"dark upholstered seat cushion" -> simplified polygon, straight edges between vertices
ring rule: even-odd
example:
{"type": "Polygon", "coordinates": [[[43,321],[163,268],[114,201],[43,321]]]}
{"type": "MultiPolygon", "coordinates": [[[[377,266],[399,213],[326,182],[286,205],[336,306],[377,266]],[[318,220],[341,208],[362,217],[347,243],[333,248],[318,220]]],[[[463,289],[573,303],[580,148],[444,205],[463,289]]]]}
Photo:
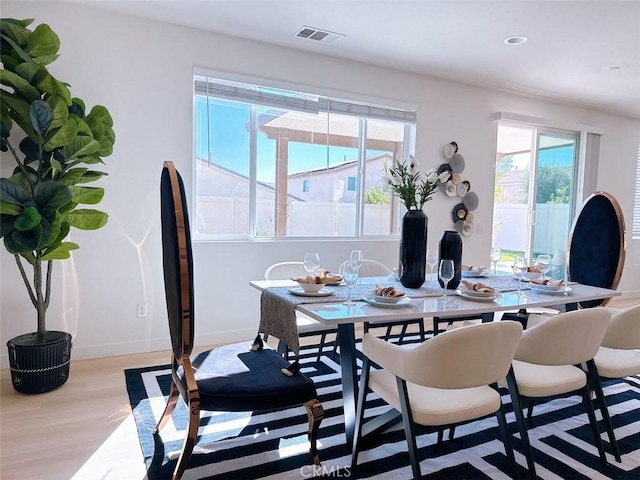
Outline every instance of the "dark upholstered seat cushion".
{"type": "MultiPolygon", "coordinates": [[[[313,380],[301,374],[296,374],[290,377],[283,374],[280,370],[290,365],[273,350],[266,349],[260,352],[249,351],[250,342],[224,346],[192,357],[192,363],[200,393],[200,407],[204,410],[233,411],[255,411],[282,408],[304,403],[317,397],[313,380]]],[[[179,368],[178,375],[184,389],[183,369],[179,368]]]]}

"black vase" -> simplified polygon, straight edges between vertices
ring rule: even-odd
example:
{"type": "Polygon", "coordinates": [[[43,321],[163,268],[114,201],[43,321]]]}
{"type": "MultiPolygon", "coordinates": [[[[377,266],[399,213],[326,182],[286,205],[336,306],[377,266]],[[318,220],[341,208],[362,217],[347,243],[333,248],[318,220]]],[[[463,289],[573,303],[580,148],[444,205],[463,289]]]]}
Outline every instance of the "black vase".
{"type": "MultiPolygon", "coordinates": [[[[439,258],[438,265],[442,259],[449,259],[453,260],[454,266],[454,278],[448,282],[447,289],[453,289],[457,288],[460,282],[461,278],[462,243],[462,240],[457,231],[444,231],[440,239],[439,246],[439,258]]],[[[438,278],[439,285],[444,288],[444,282],[438,278]]]]}
{"type": "Polygon", "coordinates": [[[402,285],[407,288],[419,288],[425,282],[426,266],[427,229],[428,219],[425,213],[421,210],[408,210],[403,217],[400,243],[399,268],[399,279],[402,285]]]}

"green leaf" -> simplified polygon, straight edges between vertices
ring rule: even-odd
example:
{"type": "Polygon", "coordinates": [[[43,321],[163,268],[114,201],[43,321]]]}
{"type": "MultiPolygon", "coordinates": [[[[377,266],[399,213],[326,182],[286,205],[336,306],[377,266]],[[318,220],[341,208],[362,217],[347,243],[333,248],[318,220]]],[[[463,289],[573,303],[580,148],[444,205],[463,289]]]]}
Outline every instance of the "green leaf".
{"type": "Polygon", "coordinates": [[[108,222],[108,214],[94,209],[77,209],[67,214],[67,219],[72,226],[82,230],[94,230],[102,227],[108,222]]]}
{"type": "Polygon", "coordinates": [[[94,171],[88,171],[84,174],[80,183],[88,183],[96,181],[100,179],[104,176],[108,175],[108,174],[104,172],[94,171]]]}
{"type": "Polygon", "coordinates": [[[66,171],[65,175],[59,180],[64,184],[68,186],[74,185],[77,183],[79,183],[83,176],[87,172],[88,168],[74,168],[66,171]]]}
{"type": "Polygon", "coordinates": [[[75,97],[71,99],[72,103],[70,107],[70,112],[76,115],[80,118],[84,119],[85,117],[85,113],[86,109],[84,101],[78,98],[75,97]]]}
{"type": "Polygon", "coordinates": [[[98,204],[103,198],[105,193],[103,188],[99,187],[83,187],[73,186],[72,190],[74,194],[73,201],[79,204],[98,204]]]}
{"type": "Polygon", "coordinates": [[[17,254],[35,250],[39,244],[42,237],[42,225],[37,225],[36,227],[27,231],[22,231],[15,229],[8,235],[4,237],[5,239],[5,245],[11,254],[17,254]]]}
{"type": "Polygon", "coordinates": [[[0,199],[3,203],[7,203],[15,205],[23,205],[28,202],[31,198],[22,186],[17,184],[10,180],[5,178],[0,178],[0,199]]]}
{"type": "Polygon", "coordinates": [[[3,91],[2,98],[2,102],[8,107],[9,115],[23,130],[28,136],[39,141],[43,140],[34,129],[31,124],[30,113],[30,103],[27,102],[19,98],[14,95],[3,91]]]}
{"type": "Polygon", "coordinates": [[[0,214],[0,238],[10,233],[14,228],[14,216],[0,214]]]}
{"type": "Polygon", "coordinates": [[[0,71],[0,84],[13,88],[15,92],[28,101],[31,102],[41,97],[40,92],[24,78],[13,72],[4,69],[0,71]]]}
{"type": "Polygon", "coordinates": [[[15,67],[15,72],[21,77],[30,83],[31,86],[36,86],[40,89],[40,84],[49,74],[46,69],[46,68],[41,65],[36,64],[32,62],[23,62],[15,67]]]}
{"type": "Polygon", "coordinates": [[[0,214],[10,216],[15,216],[20,214],[21,210],[21,208],[17,205],[7,202],[3,201],[5,200],[0,200],[0,214]]]}
{"type": "Polygon", "coordinates": [[[69,116],[69,112],[68,107],[62,98],[58,95],[51,95],[47,101],[51,107],[53,111],[53,120],[50,126],[50,129],[58,128],[64,125],[68,122],[69,116]]]}
{"type": "Polygon", "coordinates": [[[31,35],[28,38],[25,50],[35,58],[40,57],[48,57],[55,56],[59,50],[60,46],[59,38],[47,24],[40,24],[33,30],[31,35]]]}
{"type": "Polygon", "coordinates": [[[64,147],[62,152],[67,160],[71,160],[96,153],[100,148],[100,144],[91,137],[83,136],[77,136],[72,142],[64,147]]]}
{"type": "Polygon", "coordinates": [[[78,249],[79,247],[76,243],[70,242],[63,242],[55,247],[54,249],[47,249],[42,257],[43,261],[53,260],[57,260],[66,259],[70,257],[70,251],[78,249]]]}
{"type": "Polygon", "coordinates": [[[35,266],[36,261],[35,257],[32,252],[25,252],[19,254],[29,263],[34,266],[35,266]]]}
{"type": "Polygon", "coordinates": [[[75,121],[76,121],[78,128],[78,135],[83,135],[88,137],[92,139],[94,138],[94,134],[89,126],[82,117],[80,117],[74,114],[72,114],[75,121]]]}
{"type": "Polygon", "coordinates": [[[71,189],[60,182],[50,180],[44,182],[37,187],[34,199],[37,207],[42,216],[48,220],[53,221],[60,208],[72,201],[73,195],[71,189]]]}
{"type": "MultiPolygon", "coordinates": [[[[33,60],[31,56],[17,43],[6,35],[2,34],[0,37],[8,43],[11,47],[17,56],[25,62],[29,62],[33,60]]],[[[5,69],[7,66],[3,57],[3,62],[5,65],[5,69]]]]}
{"type": "Polygon", "coordinates": [[[56,148],[61,147],[67,145],[73,141],[77,134],[77,127],[75,122],[70,118],[67,123],[58,129],[53,135],[47,142],[44,147],[50,151],[56,148]]]}
{"type": "Polygon", "coordinates": [[[31,122],[35,131],[41,135],[45,136],[54,118],[53,110],[47,102],[40,100],[36,100],[31,104],[30,113],[31,122]]]}
{"type": "Polygon", "coordinates": [[[14,228],[22,232],[25,232],[34,228],[39,225],[41,220],[41,216],[38,211],[34,206],[29,206],[17,217],[14,223],[14,228]]]}

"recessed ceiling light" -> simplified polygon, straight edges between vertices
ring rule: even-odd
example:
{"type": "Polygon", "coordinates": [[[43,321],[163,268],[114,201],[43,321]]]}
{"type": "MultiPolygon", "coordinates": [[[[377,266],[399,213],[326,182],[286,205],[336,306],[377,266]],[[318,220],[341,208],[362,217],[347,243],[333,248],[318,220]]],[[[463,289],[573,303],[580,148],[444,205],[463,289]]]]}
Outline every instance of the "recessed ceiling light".
{"type": "Polygon", "coordinates": [[[513,36],[504,40],[504,43],[508,45],[519,45],[523,44],[528,41],[528,37],[524,36],[513,36]]]}

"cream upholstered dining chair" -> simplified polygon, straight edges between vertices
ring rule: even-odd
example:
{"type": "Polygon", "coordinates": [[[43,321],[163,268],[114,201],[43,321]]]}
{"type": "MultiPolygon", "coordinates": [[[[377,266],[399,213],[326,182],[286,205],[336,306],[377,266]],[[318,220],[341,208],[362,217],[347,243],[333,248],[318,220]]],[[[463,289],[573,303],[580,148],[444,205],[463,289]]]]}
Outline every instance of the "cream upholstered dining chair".
{"type": "MultiPolygon", "coordinates": [[[[323,324],[301,313],[296,310],[296,325],[299,336],[309,336],[320,335],[320,339],[316,361],[320,361],[326,341],[326,336],[331,333],[337,335],[338,330],[337,327],[323,324]]],[[[279,262],[268,267],[264,274],[265,280],[285,280],[293,278],[298,278],[307,276],[308,274],[304,267],[304,262],[291,261],[289,262],[279,262]]],[[[277,349],[287,358],[288,350],[286,346],[281,340],[277,349]]],[[[336,351],[335,346],[331,355],[334,356],[336,351]]],[[[267,339],[265,334],[265,340],[267,339]]]]}
{"type": "Polygon", "coordinates": [[[252,412],[282,409],[297,406],[305,406],[309,420],[308,438],[314,463],[320,464],[316,446],[319,425],[323,418],[323,406],[317,399],[317,394],[313,381],[299,372],[291,376],[282,375],[282,369],[288,367],[287,362],[273,350],[251,351],[249,342],[222,346],[196,355],[192,354],[195,336],[193,262],[186,198],[182,179],[172,162],[165,162],[161,178],[161,222],[163,269],[167,311],[172,352],[171,361],[171,384],[167,403],[154,432],[156,445],[162,442],[158,433],[168,423],[181,397],[186,404],[188,415],[185,439],[171,480],[179,480],[185,471],[197,440],[201,411],[252,412]]]}
{"type": "MultiPolygon", "coordinates": [[[[387,328],[383,339],[389,340],[393,332],[393,326],[401,326],[401,330],[398,339],[398,343],[402,343],[407,333],[408,325],[415,324],[418,326],[420,342],[425,340],[425,335],[423,318],[392,322],[384,322],[369,324],[369,328],[387,328]]],[[[362,277],[389,277],[393,272],[391,269],[379,261],[370,259],[363,259],[361,265],[358,270],[358,275],[362,277]]],[[[339,273],[343,267],[344,263],[338,269],[339,273]]]]}
{"type": "Polygon", "coordinates": [[[414,479],[421,479],[414,425],[445,427],[467,422],[496,414],[506,453],[517,477],[517,469],[497,381],[505,376],[508,372],[522,332],[521,323],[506,321],[460,327],[429,339],[419,345],[410,347],[396,345],[366,333],[363,338],[363,351],[365,358],[363,362],[356,418],[356,431],[352,453],[352,467],[356,468],[361,438],[367,389],[371,389],[390,405],[402,413],[404,427],[414,479]],[[371,367],[373,361],[382,368],[374,371],[371,367]]]}
{"type": "Polygon", "coordinates": [[[527,398],[530,402],[529,416],[531,416],[534,399],[552,397],[572,393],[580,393],[585,406],[601,461],[606,467],[607,461],[590,395],[591,387],[595,391],[603,419],[616,459],[621,461],[606,405],[602,392],[594,359],[611,319],[611,313],[605,308],[597,307],[558,314],[549,318],[533,327],[524,330],[507,379],[519,431],[526,447],[526,456],[530,472],[535,473],[535,465],[529,441],[527,428],[520,401],[527,398]],[[585,369],[575,365],[583,365],[585,369]]]}
{"type": "Polygon", "coordinates": [[[595,357],[595,362],[599,375],[606,378],[622,378],[628,376],[640,374],[640,304],[612,314],[611,322],[606,332],[601,345],[595,357]]]}

